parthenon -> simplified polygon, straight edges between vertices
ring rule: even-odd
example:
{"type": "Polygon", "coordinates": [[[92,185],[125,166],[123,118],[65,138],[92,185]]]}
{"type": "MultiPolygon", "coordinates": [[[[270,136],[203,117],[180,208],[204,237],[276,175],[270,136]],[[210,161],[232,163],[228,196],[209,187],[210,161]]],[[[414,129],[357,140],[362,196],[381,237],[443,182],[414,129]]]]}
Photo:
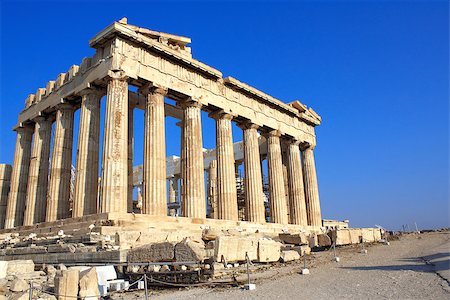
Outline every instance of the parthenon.
{"type": "Polygon", "coordinates": [[[28,97],[14,129],[17,134],[14,162],[10,174],[10,186],[6,204],[5,229],[97,214],[108,213],[124,214],[133,212],[133,110],[140,109],[145,110],[144,139],[144,156],[142,168],[142,214],[161,217],[170,215],[167,202],[174,187],[180,191],[181,211],[177,218],[206,219],[207,215],[213,219],[259,223],[291,224],[314,230],[322,226],[318,186],[314,158],[314,149],[316,145],[315,127],[321,124],[321,117],[312,109],[297,101],[286,104],[232,77],[223,78],[221,72],[193,58],[188,44],[192,41],[185,37],[153,31],[128,24],[125,18],[112,24],[92,38],[88,44],[96,50],[95,56],[83,59],[80,66],[74,65],[28,97]],[[165,135],[165,116],[177,117],[181,131],[181,144],[178,180],[172,180],[166,171],[166,143],[170,142],[165,135]],[[244,166],[245,213],[242,219],[238,215],[235,169],[236,161],[231,128],[233,122],[243,130],[242,155],[240,159],[244,166]],[[216,146],[213,159],[205,166],[202,139],[201,110],[216,121],[216,146]],[[267,159],[269,181],[268,190],[270,207],[267,218],[265,213],[261,160],[267,159]],[[100,105],[106,106],[103,147],[100,160],[100,105]],[[205,190],[205,182],[215,190],[214,214],[208,214],[208,196],[205,190]],[[73,196],[70,202],[72,147],[77,147],[73,196]],[[80,110],[78,144],[74,146],[74,111],[80,110]],[[175,101],[176,105],[166,103],[165,98],[175,101]],[[205,180],[205,170],[209,171],[209,180],[205,180]]]}

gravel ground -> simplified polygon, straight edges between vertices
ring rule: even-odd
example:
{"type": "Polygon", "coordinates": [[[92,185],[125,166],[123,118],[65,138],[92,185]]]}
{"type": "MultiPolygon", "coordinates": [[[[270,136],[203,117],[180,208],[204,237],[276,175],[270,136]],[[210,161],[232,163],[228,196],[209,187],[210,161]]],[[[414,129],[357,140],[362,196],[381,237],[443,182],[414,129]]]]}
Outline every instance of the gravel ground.
{"type": "MultiPolygon", "coordinates": [[[[445,276],[450,268],[449,262],[450,252],[450,232],[442,233],[437,232],[418,235],[410,235],[401,237],[399,241],[392,241],[390,246],[378,244],[367,247],[368,253],[364,254],[360,253],[360,246],[337,248],[337,253],[341,260],[338,264],[332,261],[332,252],[328,251],[315,253],[308,263],[311,275],[300,275],[299,271],[304,263],[298,262],[285,265],[280,264],[266,271],[251,275],[253,283],[256,283],[256,290],[246,291],[239,287],[219,288],[204,288],[176,289],[151,292],[150,299],[254,299],[404,299],[450,299],[450,293],[449,278],[445,276]],[[430,264],[431,259],[439,258],[439,264],[434,265],[430,264]]],[[[143,293],[129,292],[125,294],[117,295],[112,299],[143,299],[143,293]]]]}

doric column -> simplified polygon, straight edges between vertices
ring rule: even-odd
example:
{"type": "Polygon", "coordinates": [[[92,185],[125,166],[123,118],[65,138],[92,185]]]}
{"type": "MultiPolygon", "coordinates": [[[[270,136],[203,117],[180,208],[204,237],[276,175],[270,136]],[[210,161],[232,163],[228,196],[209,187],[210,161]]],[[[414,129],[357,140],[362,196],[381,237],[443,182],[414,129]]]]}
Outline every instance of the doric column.
{"type": "Polygon", "coordinates": [[[246,220],[250,222],[265,223],[265,212],[262,179],[261,163],[257,130],[258,126],[254,124],[244,124],[239,126],[243,129],[244,153],[244,173],[246,220]]]}
{"type": "Polygon", "coordinates": [[[289,188],[290,192],[289,196],[290,222],[292,224],[307,226],[307,221],[306,206],[302,170],[300,158],[300,150],[298,141],[292,141],[289,145],[288,152],[288,172],[289,188]]]}
{"type": "Polygon", "coordinates": [[[12,169],[11,165],[7,164],[0,164],[0,229],[4,229],[7,205],[10,188],[11,177],[12,169]]]}
{"type": "Polygon", "coordinates": [[[145,110],[144,139],[144,153],[143,176],[143,213],[152,215],[167,216],[166,167],[165,126],[164,101],[164,97],[167,93],[167,89],[156,87],[146,87],[140,90],[147,98],[145,110]]]}
{"type": "Polygon", "coordinates": [[[52,124],[52,120],[42,117],[35,118],[35,128],[29,172],[26,204],[23,225],[31,225],[37,223],[44,222],[45,220],[47,193],[49,169],[49,161],[52,124]]]}
{"type": "Polygon", "coordinates": [[[80,217],[86,215],[97,213],[98,200],[97,196],[98,192],[98,176],[100,125],[100,102],[103,92],[95,90],[89,89],[82,92],[82,99],[80,113],[80,119],[78,141],[78,146],[76,166],[76,172],[74,196],[72,217],[80,217]]]}
{"type": "Polygon", "coordinates": [[[274,130],[269,133],[267,138],[268,150],[267,158],[268,162],[269,183],[270,209],[271,222],[275,223],[288,224],[287,205],[283,175],[282,156],[280,142],[280,132],[274,130]]]}
{"type": "MultiPolygon", "coordinates": [[[[169,179],[169,203],[172,204],[176,203],[176,191],[177,181],[175,177],[175,176],[172,175],[169,179]]],[[[170,208],[169,211],[169,215],[171,216],[175,216],[176,214],[176,209],[172,208],[170,208]]]]}
{"type": "Polygon", "coordinates": [[[72,155],[73,133],[74,109],[72,105],[65,102],[57,107],[53,145],[50,173],[50,179],[47,199],[46,216],[46,222],[53,221],[70,217],[69,210],[69,205],[71,178],[72,155]]]}
{"type": "Polygon", "coordinates": [[[229,114],[220,112],[211,114],[211,115],[216,121],[216,147],[217,169],[217,213],[218,219],[232,220],[237,221],[238,219],[237,194],[236,188],[235,167],[234,154],[232,136],[232,126],[231,121],[233,117],[229,114]]]}
{"type": "Polygon", "coordinates": [[[14,160],[11,177],[11,181],[5,221],[5,229],[23,225],[23,216],[25,205],[30,160],[31,150],[31,145],[33,130],[29,125],[24,127],[20,127],[16,129],[17,134],[14,160]]]}
{"type": "Polygon", "coordinates": [[[127,213],[128,183],[128,87],[127,78],[119,73],[112,74],[107,87],[106,111],[105,118],[103,152],[102,192],[101,201],[101,213],[114,212],[127,213]]]}
{"type": "Polygon", "coordinates": [[[201,103],[189,99],[180,104],[184,110],[183,127],[182,134],[183,138],[182,145],[181,162],[182,190],[182,211],[184,217],[199,218],[206,218],[206,206],[204,184],[204,170],[203,155],[202,138],[201,115],[201,103]]]}
{"type": "Polygon", "coordinates": [[[127,208],[127,212],[132,214],[133,210],[133,169],[134,147],[134,107],[129,106],[128,111],[128,187],[127,208]]]}
{"type": "Polygon", "coordinates": [[[209,217],[213,219],[217,219],[218,218],[217,213],[218,208],[217,207],[217,160],[212,160],[209,167],[208,172],[208,195],[209,213],[209,217]]]}
{"type": "Polygon", "coordinates": [[[319,195],[317,178],[314,159],[313,146],[304,146],[302,152],[302,161],[303,175],[305,192],[307,215],[308,221],[308,225],[320,227],[322,226],[322,221],[319,195]]]}

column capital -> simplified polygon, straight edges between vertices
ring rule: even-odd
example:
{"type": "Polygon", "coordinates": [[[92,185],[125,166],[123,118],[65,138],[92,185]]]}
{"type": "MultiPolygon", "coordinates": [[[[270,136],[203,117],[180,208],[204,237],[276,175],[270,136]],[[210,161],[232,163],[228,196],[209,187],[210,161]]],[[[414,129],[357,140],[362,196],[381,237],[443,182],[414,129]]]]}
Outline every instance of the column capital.
{"type": "Polygon", "coordinates": [[[56,106],[57,110],[64,111],[70,111],[74,110],[74,106],[72,104],[65,102],[63,103],[61,103],[56,106]]]}
{"type": "Polygon", "coordinates": [[[158,85],[151,83],[147,83],[138,89],[138,93],[143,94],[141,95],[147,96],[150,94],[155,94],[153,93],[159,94],[165,96],[168,94],[168,88],[158,85]]]}
{"type": "Polygon", "coordinates": [[[300,145],[300,149],[303,151],[308,149],[313,150],[315,149],[315,145],[310,144],[306,142],[298,144],[300,145]]]}
{"type": "Polygon", "coordinates": [[[262,134],[265,138],[274,137],[281,137],[282,134],[281,133],[279,130],[269,130],[271,131],[263,132],[262,134]]]}
{"type": "Polygon", "coordinates": [[[33,126],[22,125],[22,126],[17,127],[13,130],[16,131],[18,133],[33,132],[33,126]]]}
{"type": "Polygon", "coordinates": [[[186,99],[178,102],[177,105],[184,109],[188,107],[202,108],[201,107],[203,106],[201,102],[198,101],[193,99],[193,98],[190,97],[186,99]]]}
{"type": "Polygon", "coordinates": [[[123,81],[127,81],[129,77],[130,76],[127,76],[125,72],[121,70],[117,71],[108,70],[108,75],[109,79],[114,79],[123,81]]]}
{"type": "Polygon", "coordinates": [[[245,122],[240,122],[236,123],[237,126],[243,130],[250,129],[258,129],[260,126],[249,121],[243,121],[245,122]]]}
{"type": "Polygon", "coordinates": [[[289,141],[288,139],[288,143],[291,145],[298,146],[300,146],[302,142],[299,140],[295,139],[291,139],[289,141]]]}
{"type": "Polygon", "coordinates": [[[216,110],[218,111],[214,111],[208,114],[208,116],[216,120],[221,119],[232,120],[235,116],[230,113],[227,112],[223,110],[216,110]]]}
{"type": "Polygon", "coordinates": [[[88,87],[78,92],[78,95],[84,98],[85,96],[90,95],[94,95],[100,97],[106,95],[106,89],[101,87],[88,87]]]}

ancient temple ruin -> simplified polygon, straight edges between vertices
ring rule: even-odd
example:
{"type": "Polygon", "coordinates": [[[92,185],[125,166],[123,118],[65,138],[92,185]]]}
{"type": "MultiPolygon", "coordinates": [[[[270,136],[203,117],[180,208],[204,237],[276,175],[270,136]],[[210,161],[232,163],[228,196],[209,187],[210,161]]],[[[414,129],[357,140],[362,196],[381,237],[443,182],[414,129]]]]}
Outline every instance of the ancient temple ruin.
{"type": "Polygon", "coordinates": [[[130,25],[124,20],[112,24],[90,40],[90,46],[97,51],[93,57],[84,59],[79,67],[75,65],[26,99],[25,106],[14,129],[18,133],[6,209],[4,229],[103,213],[127,214],[132,212],[133,165],[132,128],[134,109],[143,109],[145,113],[144,144],[144,163],[142,167],[142,215],[167,217],[167,185],[179,187],[181,203],[180,217],[203,220],[207,217],[204,169],[211,171],[215,186],[213,219],[239,221],[235,176],[236,159],[233,147],[231,126],[234,121],[243,131],[242,156],[241,161],[244,165],[245,205],[245,222],[257,223],[292,224],[315,230],[322,226],[318,188],[314,160],[315,126],[320,125],[321,119],[319,115],[298,101],[286,104],[232,77],[222,78],[221,72],[192,58],[189,38],[154,31],[130,25]],[[182,146],[178,172],[179,183],[166,175],[165,139],[164,116],[171,116],[180,119],[182,146]],[[216,120],[216,146],[214,159],[205,168],[202,142],[200,111],[205,111],[216,120]],[[268,164],[270,217],[265,217],[261,160],[264,156],[268,164]],[[77,147],[76,167],[72,209],[69,204],[72,155],[72,147],[77,147]],[[99,167],[100,123],[100,105],[106,105],[102,162],[99,167]],[[74,112],[79,109],[80,113],[78,146],[73,144],[74,112]],[[263,156],[258,140],[258,133],[266,140],[263,156]],[[176,105],[165,103],[165,98],[176,100],[176,105]],[[55,122],[51,155],[50,150],[53,122],[55,122]],[[137,87],[137,92],[130,91],[129,86],[137,87]],[[106,100],[100,101],[105,94],[106,100]]]}

